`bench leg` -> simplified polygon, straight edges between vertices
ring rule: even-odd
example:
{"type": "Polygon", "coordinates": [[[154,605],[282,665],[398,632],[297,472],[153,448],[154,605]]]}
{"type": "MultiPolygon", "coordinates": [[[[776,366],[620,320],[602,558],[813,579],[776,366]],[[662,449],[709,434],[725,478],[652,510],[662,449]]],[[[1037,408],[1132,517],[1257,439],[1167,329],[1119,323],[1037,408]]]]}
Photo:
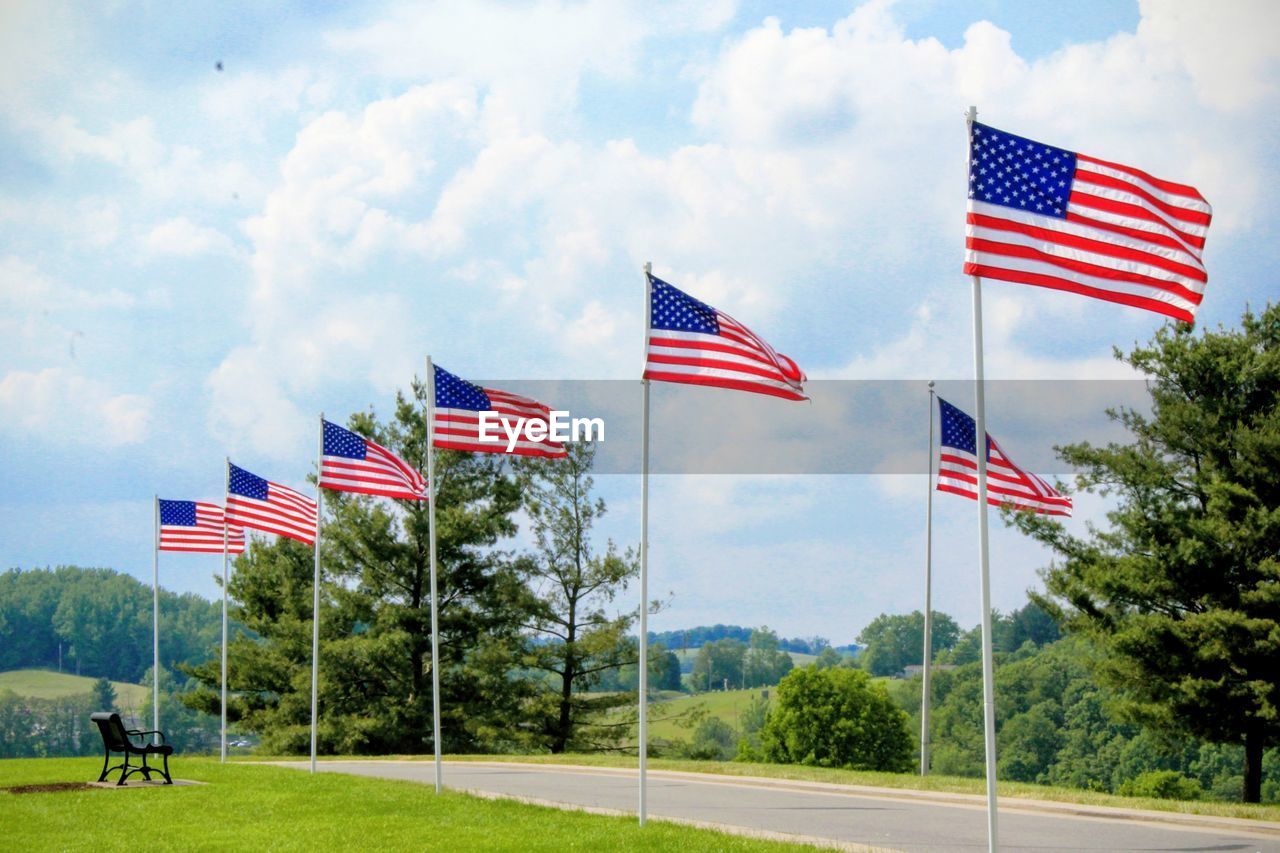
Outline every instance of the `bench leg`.
{"type": "Polygon", "coordinates": [[[165,784],[172,785],[173,783],[170,774],[168,764],[168,754],[163,754],[163,760],[164,766],[163,775],[165,779],[165,784]]]}
{"type": "Polygon", "coordinates": [[[108,772],[108,768],[110,757],[110,752],[108,749],[104,756],[104,764],[98,780],[96,781],[101,782],[105,780],[108,772]]]}
{"type": "Polygon", "coordinates": [[[129,753],[126,751],[124,755],[124,761],[121,767],[121,774],[116,786],[123,786],[127,777],[129,774],[129,753]]]}

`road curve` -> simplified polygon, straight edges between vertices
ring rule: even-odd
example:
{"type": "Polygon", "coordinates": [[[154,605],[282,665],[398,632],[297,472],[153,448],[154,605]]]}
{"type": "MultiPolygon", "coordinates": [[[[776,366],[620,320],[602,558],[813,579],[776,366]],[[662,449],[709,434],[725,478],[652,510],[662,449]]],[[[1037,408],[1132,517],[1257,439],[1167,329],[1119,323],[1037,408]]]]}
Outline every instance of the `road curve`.
{"type": "MultiPolygon", "coordinates": [[[[763,835],[903,851],[981,851],[987,847],[985,809],[981,798],[963,795],[861,788],[850,786],[650,770],[649,775],[649,815],[763,835]]],[[[1005,799],[1000,808],[1000,849],[1011,851],[1211,851],[1218,853],[1280,852],[1280,824],[1005,799]]],[[[445,762],[444,781],[448,788],[572,807],[634,813],[638,788],[634,770],[490,762],[445,762]]],[[[431,761],[321,761],[321,771],[430,783],[434,780],[431,761]]],[[[277,762],[283,766],[306,768],[308,762],[277,762]]]]}

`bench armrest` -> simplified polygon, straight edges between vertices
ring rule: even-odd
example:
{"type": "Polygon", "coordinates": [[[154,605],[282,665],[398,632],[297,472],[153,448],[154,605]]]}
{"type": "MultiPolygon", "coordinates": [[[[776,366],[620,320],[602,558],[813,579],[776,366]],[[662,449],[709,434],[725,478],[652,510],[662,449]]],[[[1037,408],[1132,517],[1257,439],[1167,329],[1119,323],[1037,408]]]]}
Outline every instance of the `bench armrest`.
{"type": "Polygon", "coordinates": [[[160,740],[162,744],[167,742],[163,732],[159,730],[127,730],[127,734],[134,736],[140,736],[152,734],[157,734],[160,736],[160,740]]]}

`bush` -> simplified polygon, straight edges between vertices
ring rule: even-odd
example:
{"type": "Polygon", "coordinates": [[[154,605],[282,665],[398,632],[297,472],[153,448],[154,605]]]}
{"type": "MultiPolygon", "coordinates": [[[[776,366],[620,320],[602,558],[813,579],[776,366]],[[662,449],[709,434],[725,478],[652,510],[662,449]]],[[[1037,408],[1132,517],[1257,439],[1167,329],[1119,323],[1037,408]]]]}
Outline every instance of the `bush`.
{"type": "Polygon", "coordinates": [[[734,757],[739,734],[729,724],[719,717],[709,716],[702,720],[693,732],[689,754],[692,759],[728,761],[734,757]]]}
{"type": "Polygon", "coordinates": [[[1186,800],[1199,799],[1203,793],[1199,781],[1187,777],[1176,771],[1166,770],[1144,772],[1136,777],[1124,781],[1116,791],[1120,796],[1143,797],[1161,799],[1186,800]]]}
{"type": "Polygon", "coordinates": [[[908,716],[893,703],[882,684],[875,683],[865,671],[840,668],[821,670],[812,666],[791,671],[778,685],[776,705],[770,710],[760,737],[765,761],[854,769],[902,772],[911,768],[913,760],[913,740],[907,726],[908,716]]]}

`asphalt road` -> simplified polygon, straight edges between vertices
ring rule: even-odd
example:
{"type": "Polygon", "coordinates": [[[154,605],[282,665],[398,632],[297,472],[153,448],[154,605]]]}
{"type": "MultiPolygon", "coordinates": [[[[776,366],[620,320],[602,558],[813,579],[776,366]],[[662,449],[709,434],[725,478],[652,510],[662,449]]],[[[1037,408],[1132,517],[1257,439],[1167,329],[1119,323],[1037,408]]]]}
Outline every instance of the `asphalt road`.
{"type": "MultiPolygon", "coordinates": [[[[978,851],[987,848],[985,809],[979,801],[957,795],[915,795],[910,792],[893,793],[842,786],[763,780],[745,782],[736,778],[649,771],[649,815],[905,851],[978,851]]],[[[999,812],[1001,850],[1020,851],[1207,851],[1218,853],[1280,850],[1280,827],[1269,823],[1270,831],[1257,831],[1228,820],[1215,821],[1220,825],[1174,824],[1143,819],[1148,813],[1089,808],[1093,815],[1067,814],[1081,807],[1057,807],[1062,813],[1045,812],[1041,806],[1022,808],[1007,800],[999,812]]],[[[601,768],[559,768],[551,766],[456,762],[444,765],[446,787],[607,810],[635,812],[637,795],[636,772],[601,768]]],[[[323,772],[338,772],[427,783],[434,781],[431,761],[343,761],[320,763],[323,772]]],[[[287,762],[288,766],[306,767],[306,762],[287,762]]]]}

